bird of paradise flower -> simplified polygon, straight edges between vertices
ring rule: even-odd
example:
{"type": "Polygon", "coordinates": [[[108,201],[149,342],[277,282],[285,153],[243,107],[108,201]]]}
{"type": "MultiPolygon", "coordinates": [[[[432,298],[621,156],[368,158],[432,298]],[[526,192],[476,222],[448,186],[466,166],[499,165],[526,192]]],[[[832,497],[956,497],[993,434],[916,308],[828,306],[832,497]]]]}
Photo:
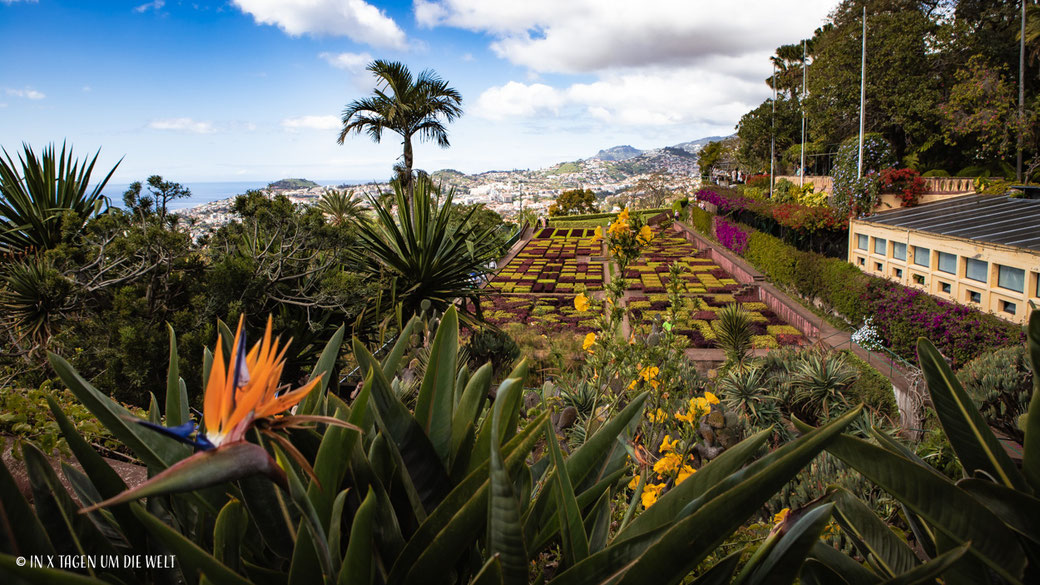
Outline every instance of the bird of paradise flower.
{"type": "Polygon", "coordinates": [[[264,337],[247,352],[242,316],[239,321],[230,358],[225,362],[222,337],[218,340],[204,395],[203,416],[204,430],[193,421],[174,427],[166,427],[141,420],[136,422],[196,448],[196,453],[176,463],[144,483],[107,500],[83,509],[81,513],[150,496],[195,490],[261,473],[288,490],[286,474],[262,446],[246,440],[247,431],[254,428],[277,443],[316,481],[312,468],[305,458],[286,438],[274,431],[306,427],[318,423],[347,427],[360,432],[360,428],[333,417],[313,415],[282,414],[293,408],[321,382],[322,374],[292,391],[289,385],[279,383],[290,341],[280,347],[280,338],[272,339],[272,318],[268,318],[264,337]]]}

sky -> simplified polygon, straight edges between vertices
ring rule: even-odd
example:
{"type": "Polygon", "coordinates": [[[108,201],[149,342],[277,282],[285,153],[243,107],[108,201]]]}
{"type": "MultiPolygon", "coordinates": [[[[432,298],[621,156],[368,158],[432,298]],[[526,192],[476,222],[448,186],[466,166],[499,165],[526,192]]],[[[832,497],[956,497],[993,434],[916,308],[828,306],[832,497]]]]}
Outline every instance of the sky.
{"type": "Polygon", "coordinates": [[[464,115],[449,126],[450,148],[416,144],[415,166],[429,171],[451,168],[466,172],[535,168],[594,155],[600,149],[623,144],[648,149],[733,132],[739,117],[769,97],[770,54],[781,44],[797,43],[823,24],[838,0],[416,0],[412,1],[314,0],[118,1],[0,0],[0,145],[15,158],[24,141],[39,151],[45,144],[68,142],[79,156],[101,151],[97,166],[106,170],[122,159],[112,181],[121,184],[158,174],[173,181],[270,181],[285,177],[363,181],[388,179],[401,149],[399,136],[385,133],[379,145],[363,134],[337,144],[341,112],[348,103],[371,94],[375,81],[364,67],[376,58],[402,62],[415,73],[431,68],[463,95],[464,115]]]}

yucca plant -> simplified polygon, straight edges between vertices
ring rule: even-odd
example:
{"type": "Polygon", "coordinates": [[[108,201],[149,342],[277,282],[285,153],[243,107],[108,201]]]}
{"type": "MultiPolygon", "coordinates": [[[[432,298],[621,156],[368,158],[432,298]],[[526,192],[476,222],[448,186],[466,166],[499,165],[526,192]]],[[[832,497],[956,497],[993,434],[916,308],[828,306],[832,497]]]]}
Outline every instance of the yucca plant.
{"type": "Polygon", "coordinates": [[[390,280],[394,301],[401,304],[405,315],[418,313],[422,300],[428,300],[436,310],[443,311],[458,297],[478,297],[480,278],[488,272],[487,265],[493,258],[497,244],[493,227],[480,231],[468,221],[476,207],[460,221],[452,221],[453,190],[440,200],[438,190],[428,178],[416,179],[411,197],[401,185],[395,183],[396,217],[387,207],[370,198],[375,214],[374,222],[358,224],[359,245],[353,254],[356,270],[382,280],[390,280]]]}
{"type": "MultiPolygon", "coordinates": [[[[6,467],[0,466],[0,574],[29,583],[173,582],[246,583],[527,583],[533,560],[551,554],[560,568],[551,583],[643,583],[649,574],[662,583],[678,583],[813,458],[858,414],[858,409],[744,466],[766,441],[768,429],[730,448],[632,519],[640,498],[639,487],[624,511],[611,506],[627,480],[627,444],[647,396],[637,396],[565,458],[545,413],[530,421],[520,420],[521,384],[527,367],[522,361],[499,386],[490,406],[491,365],[472,372],[458,369],[458,317],[450,308],[438,326],[413,413],[397,398],[397,372],[418,321],[413,318],[387,357],[379,362],[355,339],[354,356],[364,372],[364,383],[350,404],[326,391],[343,333],[341,329],[323,352],[306,387],[286,394],[279,390],[270,334],[251,352],[221,324],[223,342],[207,357],[204,431],[189,418],[186,384],[179,377],[173,334],[163,430],[154,398],[147,425],[139,422],[78,375],[61,357],[51,356],[52,365],[72,391],[149,469],[153,479],[132,491],[73,429],[55,403],[51,407],[82,469],[62,466],[75,496],[64,489],[41,451],[28,444],[22,448],[35,494],[32,507],[20,496],[6,467]],[[19,566],[14,557],[27,554],[147,554],[162,550],[176,555],[175,574],[143,569],[88,570],[86,576],[19,566]],[[296,412],[290,417],[273,413],[297,400],[296,412]],[[256,406],[248,414],[236,407],[238,398],[256,406]],[[195,453],[174,436],[206,449],[195,453]],[[544,456],[530,462],[536,443],[544,456]],[[623,524],[612,529],[611,519],[624,516],[623,524]]],[[[799,570],[807,543],[831,510],[822,508],[773,539],[778,545],[744,568],[750,576],[777,575],[780,582],[791,582],[799,570]]],[[[705,570],[700,582],[723,582],[733,575],[739,558],[732,556],[705,570]]]]}
{"type": "Polygon", "coordinates": [[[716,343],[725,353],[728,364],[739,368],[743,366],[752,347],[752,341],[753,331],[751,327],[752,323],[750,314],[735,303],[726,306],[718,312],[717,317],[713,324],[717,335],[716,343]]]}
{"type": "Polygon", "coordinates": [[[103,211],[108,206],[108,199],[101,194],[119,163],[112,168],[105,177],[91,188],[89,184],[99,152],[90,160],[78,161],[74,159],[72,149],[63,144],[61,152],[57,154],[53,144],[46,146],[39,158],[28,144],[23,144],[23,151],[18,157],[18,165],[4,149],[4,157],[0,159],[0,253],[21,254],[28,250],[46,250],[61,242],[63,231],[74,233],[93,216],[103,211]],[[63,225],[64,218],[74,219],[79,225],[63,225]]]}

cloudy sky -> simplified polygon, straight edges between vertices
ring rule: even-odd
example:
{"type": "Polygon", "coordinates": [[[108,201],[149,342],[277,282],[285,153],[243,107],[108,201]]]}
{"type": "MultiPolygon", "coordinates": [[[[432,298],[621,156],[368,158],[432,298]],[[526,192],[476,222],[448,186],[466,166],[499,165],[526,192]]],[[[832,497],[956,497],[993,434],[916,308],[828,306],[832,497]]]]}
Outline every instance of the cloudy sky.
{"type": "Polygon", "coordinates": [[[739,117],[768,96],[769,54],[780,44],[797,42],[823,23],[837,0],[437,0],[391,1],[339,0],[122,1],[0,0],[0,145],[13,154],[25,140],[36,147],[66,139],[83,155],[100,148],[103,167],[124,158],[113,182],[129,182],[157,173],[175,181],[266,181],[290,176],[317,179],[385,180],[401,148],[396,135],[385,135],[380,145],[361,135],[336,145],[340,113],[346,104],[369,93],[374,83],[363,67],[375,58],[403,61],[415,72],[431,67],[463,94],[465,115],[450,127],[451,149],[418,145],[415,166],[429,170],[453,168],[467,172],[538,167],[593,155],[601,148],[622,144],[651,148],[732,131],[739,117]]]}

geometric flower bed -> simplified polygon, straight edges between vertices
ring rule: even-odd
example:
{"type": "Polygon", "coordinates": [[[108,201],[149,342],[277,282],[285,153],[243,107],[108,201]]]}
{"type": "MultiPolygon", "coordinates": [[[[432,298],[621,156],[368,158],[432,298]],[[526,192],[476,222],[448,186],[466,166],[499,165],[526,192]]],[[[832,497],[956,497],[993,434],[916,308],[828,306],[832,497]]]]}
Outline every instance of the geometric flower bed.
{"type": "MultiPolygon", "coordinates": [[[[601,245],[593,242],[590,233],[590,237],[548,237],[531,239],[518,254],[516,258],[545,259],[562,259],[569,258],[573,259],[579,256],[601,255],[601,245]]],[[[542,232],[571,232],[576,231],[585,232],[591,230],[557,230],[547,229],[542,232]]]]}
{"type": "Polygon", "coordinates": [[[504,293],[575,293],[580,290],[591,291],[603,289],[603,266],[599,263],[580,262],[572,258],[557,260],[523,258],[518,257],[507,264],[491,281],[490,286],[504,293]]]}
{"type": "Polygon", "coordinates": [[[596,314],[590,311],[576,311],[572,296],[544,296],[504,294],[495,295],[481,299],[481,307],[485,319],[490,323],[500,326],[510,323],[520,323],[533,328],[544,334],[564,332],[585,334],[594,331],[597,325],[596,314]]]}

